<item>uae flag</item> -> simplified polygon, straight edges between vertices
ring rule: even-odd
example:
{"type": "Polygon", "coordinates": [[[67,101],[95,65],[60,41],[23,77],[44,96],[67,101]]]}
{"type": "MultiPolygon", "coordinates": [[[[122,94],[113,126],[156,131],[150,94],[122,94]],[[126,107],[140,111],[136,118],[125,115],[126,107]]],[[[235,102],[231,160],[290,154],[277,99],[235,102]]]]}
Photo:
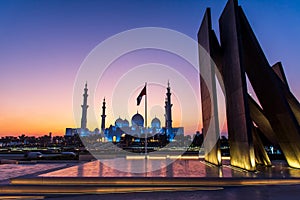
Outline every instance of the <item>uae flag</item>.
{"type": "Polygon", "coordinates": [[[137,105],[139,105],[141,101],[143,96],[146,95],[146,84],[143,89],[140,93],[138,97],[137,98],[137,105]]]}

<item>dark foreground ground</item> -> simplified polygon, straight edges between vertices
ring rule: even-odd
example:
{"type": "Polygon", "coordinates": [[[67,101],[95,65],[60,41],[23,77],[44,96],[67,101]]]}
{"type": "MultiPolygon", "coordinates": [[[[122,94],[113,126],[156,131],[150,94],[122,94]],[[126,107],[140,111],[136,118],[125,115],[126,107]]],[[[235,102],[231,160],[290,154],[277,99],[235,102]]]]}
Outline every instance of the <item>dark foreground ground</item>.
{"type": "Polygon", "coordinates": [[[300,185],[291,185],[283,186],[277,185],[275,186],[248,186],[226,187],[222,190],[210,191],[199,191],[177,192],[155,192],[139,193],[117,194],[93,195],[60,196],[56,196],[48,197],[49,199],[64,200],[62,199],[87,200],[99,199],[104,200],[167,200],[171,199],[182,200],[209,200],[213,199],[222,200],[266,200],[270,199],[275,200],[280,200],[284,199],[289,200],[300,200],[300,185]]]}

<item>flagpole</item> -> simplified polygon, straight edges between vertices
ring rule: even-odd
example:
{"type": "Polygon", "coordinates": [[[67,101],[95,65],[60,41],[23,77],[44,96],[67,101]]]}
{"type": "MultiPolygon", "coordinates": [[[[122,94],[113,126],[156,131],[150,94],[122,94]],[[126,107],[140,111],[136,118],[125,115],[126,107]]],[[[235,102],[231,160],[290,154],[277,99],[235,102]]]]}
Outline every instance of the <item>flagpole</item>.
{"type": "Polygon", "coordinates": [[[147,125],[147,82],[145,82],[146,91],[145,100],[145,128],[146,126],[145,133],[145,153],[146,157],[145,157],[147,160],[147,130],[148,132],[147,125]]]}

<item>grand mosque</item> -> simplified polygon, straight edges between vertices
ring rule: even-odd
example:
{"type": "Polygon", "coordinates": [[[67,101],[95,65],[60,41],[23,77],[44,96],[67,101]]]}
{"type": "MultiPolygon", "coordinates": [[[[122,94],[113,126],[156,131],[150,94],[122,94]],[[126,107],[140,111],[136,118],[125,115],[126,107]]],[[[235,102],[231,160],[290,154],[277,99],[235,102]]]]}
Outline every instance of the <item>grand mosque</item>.
{"type": "MultiPolygon", "coordinates": [[[[134,114],[131,119],[131,124],[127,119],[123,119],[120,117],[116,119],[114,125],[110,125],[109,127],[105,127],[106,112],[106,102],[103,98],[102,108],[101,123],[101,129],[99,132],[104,135],[106,140],[112,142],[120,142],[121,138],[126,135],[130,135],[134,137],[137,142],[142,138],[148,137],[152,137],[156,135],[161,136],[161,135],[165,136],[170,141],[174,140],[175,136],[184,134],[184,127],[172,127],[172,108],[173,104],[171,102],[171,88],[169,83],[168,83],[166,96],[165,101],[165,125],[163,128],[160,120],[156,117],[152,119],[150,127],[146,127],[144,117],[139,113],[134,114]]],[[[85,84],[84,92],[83,97],[82,113],[81,122],[81,127],[79,131],[81,135],[88,135],[89,131],[85,131],[87,130],[86,123],[87,125],[87,114],[88,104],[87,106],[88,91],[87,84],[85,84]]]]}

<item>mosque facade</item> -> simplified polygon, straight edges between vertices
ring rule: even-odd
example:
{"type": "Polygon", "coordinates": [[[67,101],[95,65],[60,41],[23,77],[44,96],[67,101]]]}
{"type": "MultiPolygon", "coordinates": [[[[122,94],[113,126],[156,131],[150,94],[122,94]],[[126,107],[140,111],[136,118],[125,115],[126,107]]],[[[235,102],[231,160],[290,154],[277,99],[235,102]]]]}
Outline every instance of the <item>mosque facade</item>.
{"type": "Polygon", "coordinates": [[[136,142],[138,142],[141,138],[145,138],[147,133],[147,137],[153,137],[156,135],[165,135],[169,141],[172,141],[176,135],[181,134],[183,135],[184,130],[183,127],[172,127],[170,133],[165,127],[161,127],[161,121],[156,117],[152,119],[150,127],[145,127],[144,124],[144,119],[142,115],[138,113],[137,113],[132,116],[131,123],[131,127],[128,120],[127,119],[123,119],[119,117],[115,122],[115,124],[110,126],[110,127],[105,129],[104,134],[108,141],[113,142],[120,142],[123,135],[123,137],[127,134],[133,136],[136,142]]]}
{"type": "Polygon", "coordinates": [[[175,136],[184,134],[184,127],[172,127],[172,108],[173,104],[171,102],[171,90],[169,82],[168,84],[167,91],[165,101],[165,127],[162,127],[161,121],[156,117],[152,119],[150,127],[146,127],[144,117],[138,112],[133,115],[130,122],[126,119],[122,119],[120,116],[117,120],[116,118],[114,125],[110,125],[107,129],[105,126],[106,112],[106,105],[105,98],[103,99],[102,108],[101,120],[101,124],[100,131],[97,127],[93,132],[89,131],[86,127],[87,121],[87,107],[88,109],[87,100],[88,95],[87,93],[88,89],[86,83],[84,89],[82,111],[81,128],[76,129],[66,128],[66,136],[71,136],[75,134],[79,134],[81,136],[88,136],[91,134],[101,134],[105,137],[105,141],[113,142],[117,143],[121,141],[126,135],[130,135],[136,143],[142,139],[149,138],[160,138],[164,137],[169,142],[174,140],[175,136]]]}
{"type": "MultiPolygon", "coordinates": [[[[128,120],[120,118],[116,119],[115,124],[110,126],[110,127],[105,129],[104,134],[107,140],[113,142],[119,142],[127,135],[133,136],[134,140],[137,142],[142,138],[153,138],[156,136],[165,136],[169,142],[170,141],[174,140],[175,136],[184,134],[184,127],[172,127],[172,111],[171,94],[171,90],[169,82],[168,84],[165,103],[165,127],[162,127],[161,122],[157,117],[153,118],[151,122],[151,127],[145,127],[144,117],[140,114],[138,112],[132,116],[131,121],[131,127],[128,120]]],[[[102,107],[102,113],[105,113],[105,107],[102,107]]],[[[102,117],[102,123],[106,119],[102,117]]]]}

